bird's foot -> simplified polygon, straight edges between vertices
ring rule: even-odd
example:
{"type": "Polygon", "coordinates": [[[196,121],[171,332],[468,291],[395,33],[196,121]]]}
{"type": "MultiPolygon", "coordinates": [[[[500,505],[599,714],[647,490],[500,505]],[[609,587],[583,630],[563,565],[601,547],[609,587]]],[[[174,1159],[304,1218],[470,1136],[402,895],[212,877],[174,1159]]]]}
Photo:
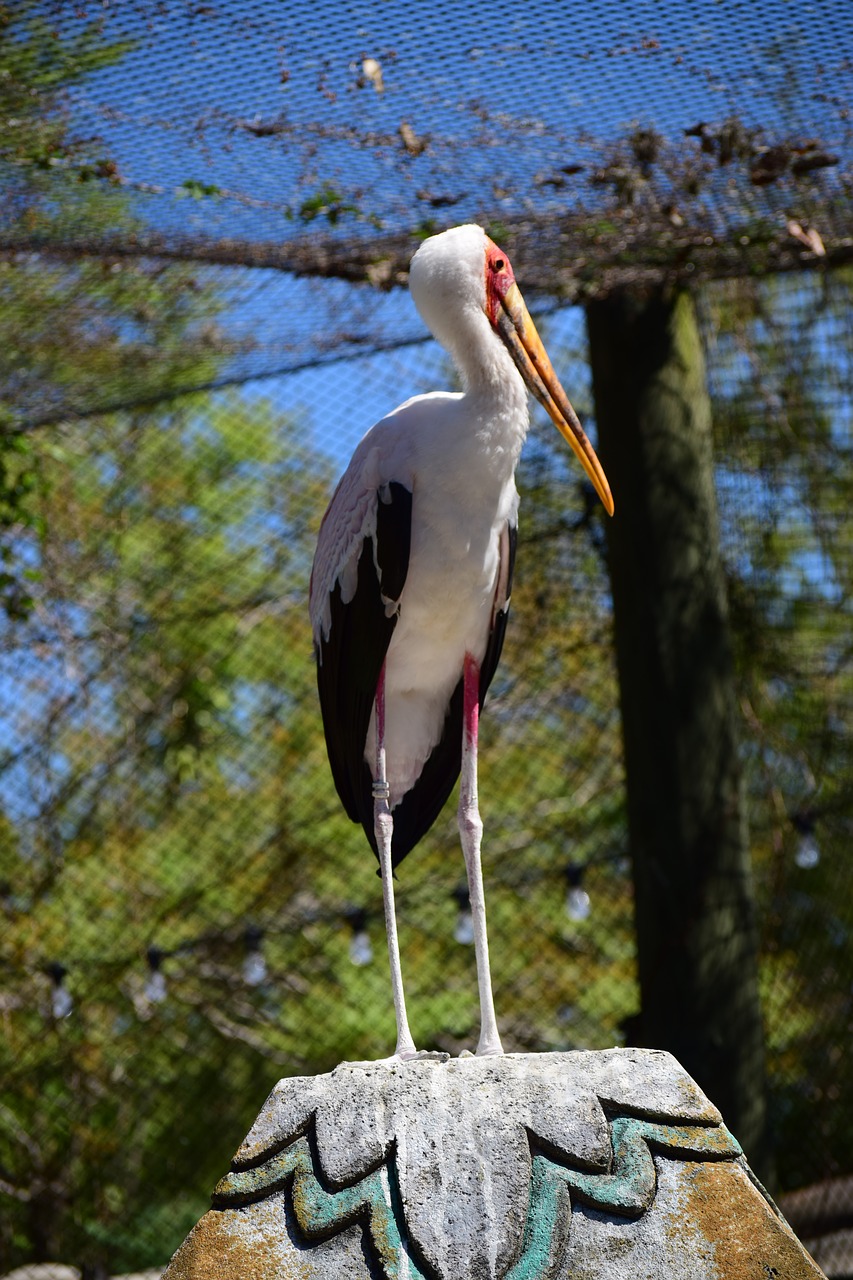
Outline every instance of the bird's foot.
{"type": "Polygon", "coordinates": [[[414,1047],[410,1050],[395,1051],[395,1053],[386,1057],[371,1060],[345,1061],[339,1064],[340,1067],[361,1068],[369,1068],[377,1066],[385,1066],[390,1067],[415,1060],[427,1060],[448,1061],[451,1055],[445,1051],[416,1050],[414,1047]]]}
{"type": "Polygon", "coordinates": [[[479,1057],[490,1056],[503,1056],[504,1052],[500,1038],[496,1033],[494,1036],[486,1037],[481,1037],[477,1047],[475,1056],[479,1057]]]}
{"type": "Polygon", "coordinates": [[[395,1060],[399,1061],[422,1060],[429,1060],[448,1061],[451,1055],[447,1051],[427,1050],[411,1050],[395,1056],[395,1060]]]}

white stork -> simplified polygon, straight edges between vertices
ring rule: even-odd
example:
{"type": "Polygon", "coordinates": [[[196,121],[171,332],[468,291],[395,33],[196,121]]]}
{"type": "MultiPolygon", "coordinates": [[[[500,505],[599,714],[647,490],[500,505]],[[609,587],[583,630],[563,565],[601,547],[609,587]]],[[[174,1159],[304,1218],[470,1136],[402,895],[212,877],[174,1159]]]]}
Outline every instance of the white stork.
{"type": "Polygon", "coordinates": [[[424,323],[453,358],[466,388],[462,394],[432,393],[411,398],[372,427],[358,445],[323,518],[312,571],[310,605],[322,714],[333,779],[348,816],[361,824],[379,860],[397,1025],[396,1059],[416,1054],[406,1015],[393,898],[393,870],[435,821],[462,770],[458,821],[469,886],[481,1011],[480,1055],[502,1053],[491,988],[480,854],[482,828],[477,799],[477,720],[501,652],[507,619],[515,549],[518,500],[514,474],[528,427],[527,387],[540,401],[575,452],[610,515],[614,505],[603,470],[553,370],[517,286],[508,258],[478,225],[464,225],[427,239],[411,259],[409,288],[424,323]]]}

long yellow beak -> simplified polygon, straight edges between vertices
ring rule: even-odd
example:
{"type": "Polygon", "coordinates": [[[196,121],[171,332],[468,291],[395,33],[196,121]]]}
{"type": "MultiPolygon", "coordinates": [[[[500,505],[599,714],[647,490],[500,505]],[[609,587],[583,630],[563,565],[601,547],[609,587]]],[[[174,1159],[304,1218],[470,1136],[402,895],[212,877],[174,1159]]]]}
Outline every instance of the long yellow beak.
{"type": "Polygon", "coordinates": [[[606,476],[577,416],[556,375],[517,285],[513,282],[505,292],[497,312],[496,327],[529,389],[546,410],[562,435],[576,454],[609,515],[613,515],[614,503],[606,476]]]}

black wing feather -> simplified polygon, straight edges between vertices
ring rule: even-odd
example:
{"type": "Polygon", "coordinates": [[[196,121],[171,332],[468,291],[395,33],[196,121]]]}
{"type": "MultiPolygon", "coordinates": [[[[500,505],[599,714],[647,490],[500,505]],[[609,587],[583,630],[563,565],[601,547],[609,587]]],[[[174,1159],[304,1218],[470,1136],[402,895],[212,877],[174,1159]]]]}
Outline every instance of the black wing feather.
{"type": "Polygon", "coordinates": [[[331,621],[328,640],[320,640],[317,651],[318,690],[331,769],[337,792],[350,819],[362,823],[373,845],[373,809],[370,773],[362,756],[380,672],[397,619],[396,612],[388,617],[383,599],[398,600],[405,584],[410,553],[412,493],[402,484],[393,482],[378,496],[377,509],[376,549],[372,538],[364,539],[358,564],[356,591],[350,603],[342,603],[340,584],[336,582],[330,597],[331,621]],[[365,807],[364,786],[366,772],[368,801],[365,807]]]}
{"type": "MultiPolygon", "coordinates": [[[[377,579],[372,539],[366,539],[359,557],[356,595],[344,606],[338,582],[331,594],[331,626],[328,640],[321,641],[318,650],[318,686],[331,769],[338,794],[349,817],[360,824],[377,857],[371,771],[364,757],[364,746],[380,673],[398,616],[387,616],[383,599],[399,600],[407,577],[411,540],[412,494],[404,485],[394,482],[387,487],[388,501],[380,499],[377,510],[376,560],[381,574],[377,579]]],[[[451,697],[440,740],[426,762],[417,781],[393,811],[392,865],[396,867],[432,826],[446,802],[460,773],[463,714],[463,682],[461,678],[451,697]]],[[[509,525],[504,599],[496,610],[480,671],[479,702],[482,708],[499,660],[505,636],[517,540],[516,526],[509,525]]]]}

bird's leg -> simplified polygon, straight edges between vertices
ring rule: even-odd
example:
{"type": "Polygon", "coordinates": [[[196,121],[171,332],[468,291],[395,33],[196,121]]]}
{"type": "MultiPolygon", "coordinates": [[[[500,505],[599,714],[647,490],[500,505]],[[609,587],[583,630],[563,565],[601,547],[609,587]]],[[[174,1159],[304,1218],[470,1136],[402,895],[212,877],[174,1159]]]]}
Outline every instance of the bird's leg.
{"type": "Polygon", "coordinates": [[[479,665],[471,655],[466,653],[464,662],[463,693],[464,710],[460,796],[458,816],[460,835],[466,865],[473,930],[481,1012],[481,1031],[476,1053],[480,1055],[497,1055],[503,1052],[495,1015],[490,973],[481,859],[481,842],[483,827],[478,808],[477,758],[479,704],[479,665]]]}
{"type": "Polygon", "coordinates": [[[393,819],[390,807],[390,789],[387,781],[385,751],[385,668],[384,663],[378,680],[375,703],[375,713],[377,752],[373,789],[374,805],[374,827],[379,855],[386,929],[397,1030],[397,1037],[394,1058],[404,1058],[415,1055],[416,1051],[409,1027],[405,1004],[395,910],[391,851],[393,830],[393,819]]]}

